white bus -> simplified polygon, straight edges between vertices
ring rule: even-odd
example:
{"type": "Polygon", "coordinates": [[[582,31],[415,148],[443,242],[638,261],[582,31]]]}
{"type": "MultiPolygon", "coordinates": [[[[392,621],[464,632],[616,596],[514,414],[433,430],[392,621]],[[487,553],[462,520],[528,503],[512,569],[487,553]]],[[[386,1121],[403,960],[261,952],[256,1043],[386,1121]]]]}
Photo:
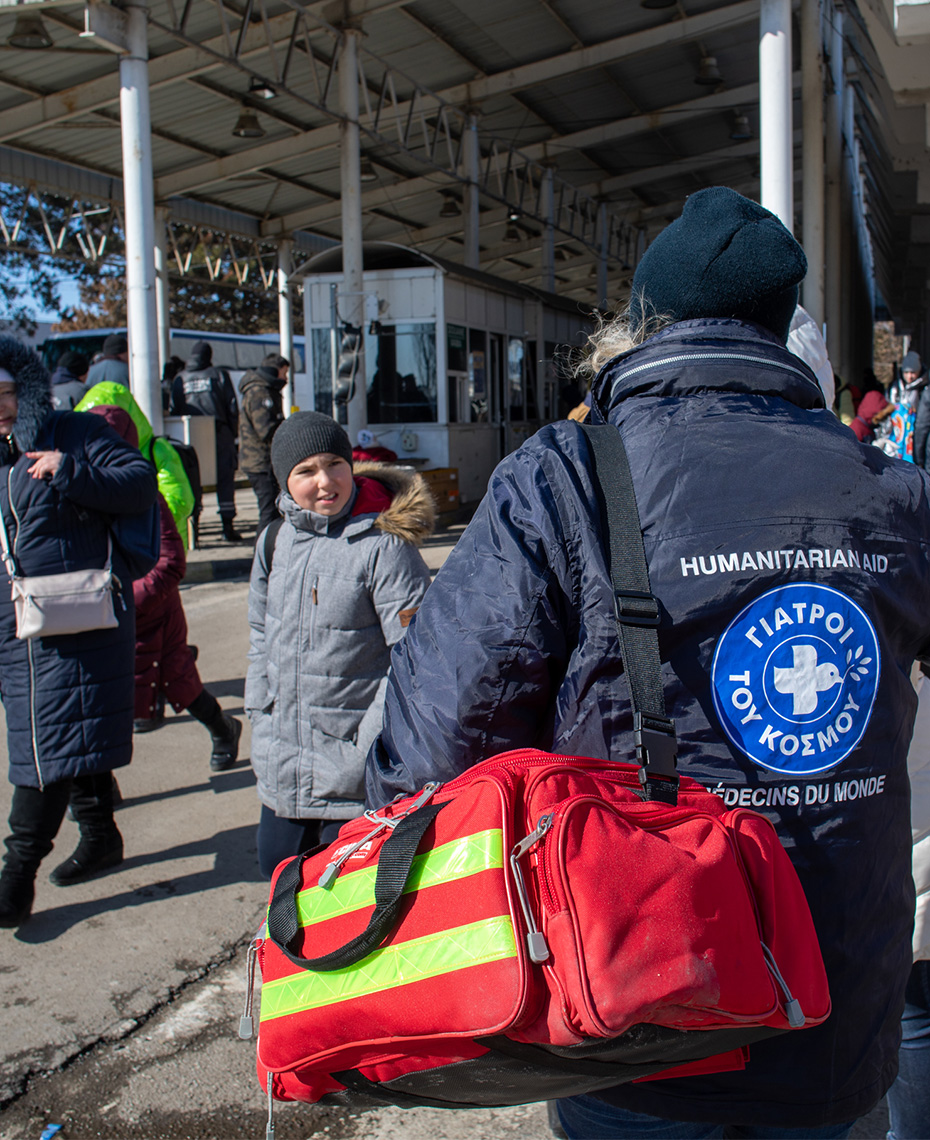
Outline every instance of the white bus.
{"type": "MultiPolygon", "coordinates": [[[[247,369],[257,367],[265,356],[279,351],[280,340],[276,333],[248,335],[201,331],[185,329],[171,329],[170,334],[170,353],[186,361],[195,342],[204,341],[212,347],[213,365],[228,370],[235,385],[247,369]]],[[[112,333],[126,333],[126,328],[97,328],[51,334],[37,347],[46,366],[52,372],[62,354],[67,351],[77,351],[92,359],[95,354],[102,351],[104,340],[112,333]]],[[[291,373],[304,373],[304,337],[295,336],[291,373]]]]}

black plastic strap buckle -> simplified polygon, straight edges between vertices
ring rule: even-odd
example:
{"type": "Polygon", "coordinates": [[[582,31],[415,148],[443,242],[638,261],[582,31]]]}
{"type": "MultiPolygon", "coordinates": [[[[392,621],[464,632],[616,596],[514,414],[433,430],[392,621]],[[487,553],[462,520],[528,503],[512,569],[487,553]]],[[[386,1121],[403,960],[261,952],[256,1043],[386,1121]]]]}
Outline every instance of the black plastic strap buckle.
{"type": "Polygon", "coordinates": [[[677,739],[674,723],[670,718],[659,717],[635,712],[634,717],[634,738],[637,760],[640,765],[639,779],[646,792],[647,799],[655,799],[674,804],[677,800],[679,781],[677,773],[677,739]]]}
{"type": "Polygon", "coordinates": [[[627,625],[653,627],[658,627],[661,619],[659,601],[655,596],[647,592],[623,589],[614,591],[615,611],[617,621],[627,625]]]}

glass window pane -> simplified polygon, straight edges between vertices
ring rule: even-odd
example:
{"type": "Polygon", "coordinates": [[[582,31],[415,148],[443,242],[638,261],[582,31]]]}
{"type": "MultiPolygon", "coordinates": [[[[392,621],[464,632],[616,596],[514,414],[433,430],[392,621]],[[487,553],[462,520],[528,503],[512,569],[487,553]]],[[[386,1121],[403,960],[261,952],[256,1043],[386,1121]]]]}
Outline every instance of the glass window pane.
{"type": "Polygon", "coordinates": [[[489,422],[490,417],[487,360],[487,336],[484,331],[471,329],[468,335],[468,392],[471,411],[471,422],[489,422]]]}
{"type": "Polygon", "coordinates": [[[434,322],[412,324],[382,325],[378,332],[365,331],[365,362],[368,393],[368,422],[375,423],[437,422],[436,336],[434,322]]]}
{"type": "Polygon", "coordinates": [[[527,341],[527,351],[525,359],[526,383],[525,387],[526,397],[526,418],[532,420],[538,419],[537,396],[537,345],[535,340],[527,341]]]}
{"type": "Polygon", "coordinates": [[[467,371],[466,328],[450,323],[447,327],[447,370],[452,371],[463,372],[467,371]]]}
{"type": "Polygon", "coordinates": [[[510,415],[510,421],[520,421],[525,418],[524,401],[524,361],[525,349],[523,340],[518,338],[510,338],[508,346],[508,384],[510,415]]]}
{"type": "Polygon", "coordinates": [[[330,328],[314,328],[311,333],[312,341],[314,410],[333,415],[332,384],[332,343],[330,328]]]}

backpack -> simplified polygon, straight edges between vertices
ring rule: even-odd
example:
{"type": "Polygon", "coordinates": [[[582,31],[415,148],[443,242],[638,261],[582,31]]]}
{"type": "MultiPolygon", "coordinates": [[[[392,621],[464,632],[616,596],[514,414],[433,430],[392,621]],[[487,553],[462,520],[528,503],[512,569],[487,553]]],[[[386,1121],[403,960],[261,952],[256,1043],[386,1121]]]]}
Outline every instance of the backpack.
{"type": "Polygon", "coordinates": [[[272,567],[277,536],[284,521],[283,517],[270,522],[263,532],[263,550],[265,563],[269,576],[272,567]]]}
{"type": "Polygon", "coordinates": [[[163,437],[169,442],[178,454],[187,477],[194,497],[194,504],[191,514],[195,519],[202,511],[202,486],[200,476],[199,462],[195,447],[170,437],[163,437]]]}

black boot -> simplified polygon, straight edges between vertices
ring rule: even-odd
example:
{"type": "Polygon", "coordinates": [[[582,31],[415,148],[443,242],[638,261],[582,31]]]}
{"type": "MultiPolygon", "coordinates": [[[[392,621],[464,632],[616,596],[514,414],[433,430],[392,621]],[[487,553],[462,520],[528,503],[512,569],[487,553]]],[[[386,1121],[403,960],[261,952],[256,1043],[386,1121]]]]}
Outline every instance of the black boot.
{"type": "Polygon", "coordinates": [[[31,914],[35,891],[34,876],[24,876],[5,868],[0,876],[0,928],[15,928],[20,926],[31,914]]]}
{"type": "Polygon", "coordinates": [[[11,833],[5,842],[7,849],[0,881],[0,928],[16,928],[30,916],[34,897],[34,880],[40,862],[51,850],[68,802],[70,782],[64,781],[44,788],[14,787],[9,822],[11,833]]]}
{"type": "Polygon", "coordinates": [[[229,715],[225,714],[212,694],[205,687],[198,696],[188,707],[188,711],[210,731],[213,747],[210,763],[211,771],[220,772],[232,767],[235,763],[238,755],[239,740],[242,730],[242,723],[229,715]]]}
{"type": "Polygon", "coordinates": [[[239,741],[242,730],[242,722],[228,715],[224,713],[222,726],[218,732],[211,732],[213,747],[210,762],[211,771],[218,772],[224,771],[234,766],[238,757],[239,741]]]}
{"type": "Polygon", "coordinates": [[[232,543],[238,543],[243,541],[241,534],[235,530],[232,518],[224,517],[222,520],[223,536],[226,541],[232,543]]]}
{"type": "Polygon", "coordinates": [[[156,695],[152,718],[134,718],[133,723],[133,734],[143,734],[158,729],[165,722],[166,702],[164,694],[160,692],[156,695]]]}
{"type": "Polygon", "coordinates": [[[114,785],[112,774],[108,772],[102,774],[75,778],[72,782],[71,803],[72,811],[81,831],[81,840],[71,856],[52,871],[49,881],[58,886],[68,886],[85,881],[102,872],[118,865],[123,862],[123,839],[113,819],[114,785]]]}

